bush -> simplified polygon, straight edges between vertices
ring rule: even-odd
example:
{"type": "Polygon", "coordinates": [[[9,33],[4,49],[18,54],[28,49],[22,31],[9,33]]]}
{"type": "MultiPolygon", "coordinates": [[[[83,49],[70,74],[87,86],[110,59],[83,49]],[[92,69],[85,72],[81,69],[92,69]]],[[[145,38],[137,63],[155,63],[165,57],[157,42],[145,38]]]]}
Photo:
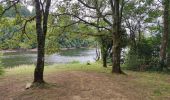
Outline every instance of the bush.
{"type": "Polygon", "coordinates": [[[132,53],[129,52],[126,56],[125,61],[124,67],[125,67],[130,70],[140,70],[140,66],[144,64],[143,63],[145,62],[145,60],[141,58],[139,59],[138,55],[134,53],[130,52],[132,53]]]}
{"type": "Polygon", "coordinates": [[[157,70],[158,66],[157,67],[159,60],[159,49],[158,49],[159,47],[157,43],[155,43],[155,40],[157,39],[149,38],[145,38],[143,39],[139,42],[136,45],[136,49],[134,49],[131,47],[127,55],[126,56],[125,63],[124,65],[127,69],[136,70],[142,71],[147,70],[157,70]]]}

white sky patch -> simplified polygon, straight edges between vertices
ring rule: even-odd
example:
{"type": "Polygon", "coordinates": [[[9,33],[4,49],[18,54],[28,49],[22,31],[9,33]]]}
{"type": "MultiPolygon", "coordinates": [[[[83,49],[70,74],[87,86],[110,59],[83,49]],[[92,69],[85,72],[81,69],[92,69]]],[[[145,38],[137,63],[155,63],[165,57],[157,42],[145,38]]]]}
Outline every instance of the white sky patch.
{"type": "Polygon", "coordinates": [[[28,9],[31,13],[33,9],[33,6],[27,6],[28,9]]]}

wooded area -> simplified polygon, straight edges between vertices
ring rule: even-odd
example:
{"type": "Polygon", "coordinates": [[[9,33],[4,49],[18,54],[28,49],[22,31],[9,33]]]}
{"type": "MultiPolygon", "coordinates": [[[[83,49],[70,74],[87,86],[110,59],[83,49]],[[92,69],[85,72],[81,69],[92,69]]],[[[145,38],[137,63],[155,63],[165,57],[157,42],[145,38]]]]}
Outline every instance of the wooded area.
{"type": "MultiPolygon", "coordinates": [[[[128,75],[127,70],[134,71],[145,71],[169,73],[170,65],[170,24],[170,0],[0,0],[0,50],[8,50],[31,49],[37,49],[37,59],[36,66],[34,72],[34,77],[32,85],[36,87],[46,83],[44,78],[45,54],[53,54],[65,48],[96,48],[96,62],[101,64],[105,69],[111,68],[110,73],[114,74],[119,74],[128,75]]],[[[4,73],[4,69],[0,65],[0,73],[4,73]]],[[[87,62],[87,64],[91,65],[91,62],[87,62]]]]}

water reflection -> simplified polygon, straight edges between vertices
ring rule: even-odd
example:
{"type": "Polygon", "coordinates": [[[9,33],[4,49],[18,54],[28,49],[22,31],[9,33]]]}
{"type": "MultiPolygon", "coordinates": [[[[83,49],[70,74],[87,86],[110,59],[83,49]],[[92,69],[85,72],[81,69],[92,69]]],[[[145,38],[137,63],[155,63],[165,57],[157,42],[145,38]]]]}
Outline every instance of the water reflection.
{"type": "MultiPolygon", "coordinates": [[[[72,49],[68,50],[65,50],[61,51],[58,53],[50,55],[46,55],[46,56],[45,60],[46,64],[51,64],[64,63],[68,63],[74,61],[78,61],[82,63],[84,63],[88,61],[89,61],[93,62],[95,57],[95,50],[93,49],[72,49]]],[[[27,51],[25,52],[12,52],[4,53],[2,57],[1,56],[1,61],[4,67],[12,67],[25,64],[34,64],[36,63],[36,59],[37,55],[36,52],[33,52],[27,51]]]]}

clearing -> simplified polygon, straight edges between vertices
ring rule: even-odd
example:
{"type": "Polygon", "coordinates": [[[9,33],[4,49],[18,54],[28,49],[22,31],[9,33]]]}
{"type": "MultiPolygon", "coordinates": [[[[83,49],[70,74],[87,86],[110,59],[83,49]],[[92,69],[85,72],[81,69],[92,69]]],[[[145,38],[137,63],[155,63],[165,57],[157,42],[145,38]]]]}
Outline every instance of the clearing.
{"type": "Polygon", "coordinates": [[[33,67],[27,67],[23,66],[16,68],[5,70],[7,71],[5,75],[0,77],[0,100],[170,100],[170,75],[161,73],[141,72],[124,71],[129,75],[122,75],[110,74],[110,68],[104,70],[101,66],[97,68],[98,64],[87,65],[75,64],[68,65],[55,65],[56,67],[52,66],[47,68],[44,76],[46,82],[48,82],[47,87],[41,88],[37,88],[25,90],[26,84],[32,82],[33,78],[33,67]],[[76,66],[78,67],[71,67],[76,66]]]}

